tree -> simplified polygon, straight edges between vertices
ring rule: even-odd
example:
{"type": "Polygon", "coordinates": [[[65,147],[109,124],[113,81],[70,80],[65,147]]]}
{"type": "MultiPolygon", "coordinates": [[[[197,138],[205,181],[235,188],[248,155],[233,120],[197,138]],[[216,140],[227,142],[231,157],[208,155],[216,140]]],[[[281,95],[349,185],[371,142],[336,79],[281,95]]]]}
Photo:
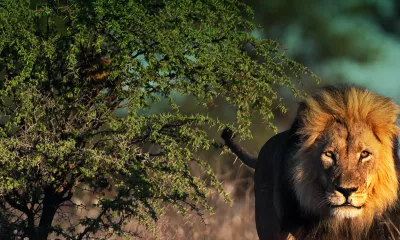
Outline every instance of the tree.
{"type": "Polygon", "coordinates": [[[207,163],[196,155],[197,150],[209,148],[214,142],[207,134],[204,127],[219,129],[227,126],[246,137],[251,137],[248,127],[253,113],[259,112],[268,125],[272,126],[269,120],[273,117],[272,107],[275,103],[284,111],[275,87],[285,86],[293,90],[293,94],[301,94],[290,76],[298,78],[303,74],[312,74],[308,69],[284,56],[280,45],[275,41],[257,39],[250,34],[254,27],[250,21],[251,9],[237,0],[99,0],[85,1],[81,0],[49,1],[10,0],[0,2],[0,206],[1,236],[45,239],[51,234],[69,239],[102,238],[95,234],[102,231],[105,240],[114,235],[130,237],[137,233],[124,229],[124,224],[134,219],[150,229],[167,203],[183,214],[192,210],[202,215],[202,209],[210,210],[206,197],[209,192],[216,190],[225,195],[219,182],[207,163]],[[204,114],[184,115],[172,97],[173,93],[194,96],[198,104],[205,107],[215,98],[223,99],[237,110],[237,118],[229,124],[204,114]],[[97,217],[73,216],[67,213],[77,208],[94,208],[99,211],[97,217]],[[145,113],[154,103],[163,100],[168,101],[170,110],[159,113],[145,113]],[[76,194],[83,191],[99,199],[93,206],[78,202],[76,194]],[[194,163],[208,172],[206,177],[196,176],[189,168],[194,163]],[[160,147],[158,152],[146,150],[149,144],[160,147]],[[127,112],[123,117],[115,113],[121,109],[127,112]]]}

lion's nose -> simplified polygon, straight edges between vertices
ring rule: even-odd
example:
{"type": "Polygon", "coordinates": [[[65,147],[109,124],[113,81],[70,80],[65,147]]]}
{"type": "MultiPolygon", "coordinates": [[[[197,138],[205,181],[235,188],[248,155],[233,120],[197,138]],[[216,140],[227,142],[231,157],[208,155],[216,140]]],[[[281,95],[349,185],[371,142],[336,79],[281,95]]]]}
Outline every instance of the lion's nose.
{"type": "Polygon", "coordinates": [[[335,190],[343,194],[345,198],[348,198],[352,193],[357,191],[358,189],[358,187],[344,188],[337,185],[335,185],[335,190]]]}

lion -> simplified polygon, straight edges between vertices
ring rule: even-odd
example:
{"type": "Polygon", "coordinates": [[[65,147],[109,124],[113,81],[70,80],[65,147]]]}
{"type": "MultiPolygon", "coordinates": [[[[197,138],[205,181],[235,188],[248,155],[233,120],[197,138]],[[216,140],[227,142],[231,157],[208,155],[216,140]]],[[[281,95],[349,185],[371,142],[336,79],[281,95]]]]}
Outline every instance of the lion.
{"type": "Polygon", "coordinates": [[[286,239],[327,239],[400,239],[400,232],[397,227],[400,222],[398,138],[399,132],[397,117],[400,113],[400,107],[392,100],[360,87],[352,86],[328,86],[322,88],[314,95],[308,96],[301,102],[295,119],[289,130],[279,133],[267,141],[262,148],[257,159],[253,157],[233,140],[234,134],[228,129],[223,130],[222,136],[227,146],[246,164],[255,169],[254,179],[256,226],[259,238],[263,240],[286,239]]]}

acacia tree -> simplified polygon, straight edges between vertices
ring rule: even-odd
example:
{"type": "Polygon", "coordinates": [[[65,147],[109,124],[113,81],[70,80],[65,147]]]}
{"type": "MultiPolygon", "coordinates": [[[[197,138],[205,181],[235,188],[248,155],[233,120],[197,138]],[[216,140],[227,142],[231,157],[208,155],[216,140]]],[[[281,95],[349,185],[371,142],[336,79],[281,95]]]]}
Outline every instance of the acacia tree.
{"type": "Polygon", "coordinates": [[[285,86],[300,94],[290,76],[298,77],[303,74],[312,74],[309,70],[284,56],[277,41],[260,40],[249,34],[255,29],[250,20],[252,10],[237,0],[85,0],[45,1],[11,0],[0,2],[0,233],[3,238],[26,237],[30,239],[45,239],[51,234],[69,239],[100,238],[95,234],[102,231],[104,240],[114,235],[130,237],[137,234],[124,228],[125,223],[136,220],[150,229],[166,204],[172,205],[181,213],[192,211],[202,214],[201,209],[210,210],[206,197],[211,190],[226,194],[208,164],[195,155],[198,150],[208,149],[213,142],[204,130],[204,126],[220,129],[228,125],[205,114],[185,115],[171,96],[175,93],[194,96],[198,104],[207,107],[209,102],[219,97],[238,110],[235,122],[230,128],[246,137],[252,136],[248,130],[252,113],[259,112],[269,126],[273,114],[271,109],[274,103],[284,110],[274,87],[285,86]],[[168,101],[170,108],[168,112],[146,114],[142,111],[162,100],[168,101]],[[99,199],[94,205],[84,204],[74,196],[83,188],[99,199]],[[69,215],[70,209],[93,208],[99,211],[95,217],[69,215]],[[192,162],[207,171],[207,177],[199,178],[189,170],[192,162]],[[150,144],[158,146],[159,152],[148,152],[144,146],[150,144]],[[121,108],[128,113],[122,117],[115,113],[121,108]]]}

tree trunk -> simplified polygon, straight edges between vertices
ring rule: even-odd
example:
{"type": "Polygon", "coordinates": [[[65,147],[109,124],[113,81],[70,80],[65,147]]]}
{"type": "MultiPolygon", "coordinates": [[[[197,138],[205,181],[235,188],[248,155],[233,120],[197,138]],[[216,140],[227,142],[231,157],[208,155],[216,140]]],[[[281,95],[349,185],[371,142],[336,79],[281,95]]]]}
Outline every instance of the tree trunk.
{"type": "Polygon", "coordinates": [[[45,195],[43,201],[43,209],[42,214],[38,228],[36,234],[30,239],[35,240],[45,240],[49,237],[48,236],[53,230],[52,226],[52,222],[61,202],[61,198],[55,191],[52,187],[49,187],[45,189],[45,195]]]}

